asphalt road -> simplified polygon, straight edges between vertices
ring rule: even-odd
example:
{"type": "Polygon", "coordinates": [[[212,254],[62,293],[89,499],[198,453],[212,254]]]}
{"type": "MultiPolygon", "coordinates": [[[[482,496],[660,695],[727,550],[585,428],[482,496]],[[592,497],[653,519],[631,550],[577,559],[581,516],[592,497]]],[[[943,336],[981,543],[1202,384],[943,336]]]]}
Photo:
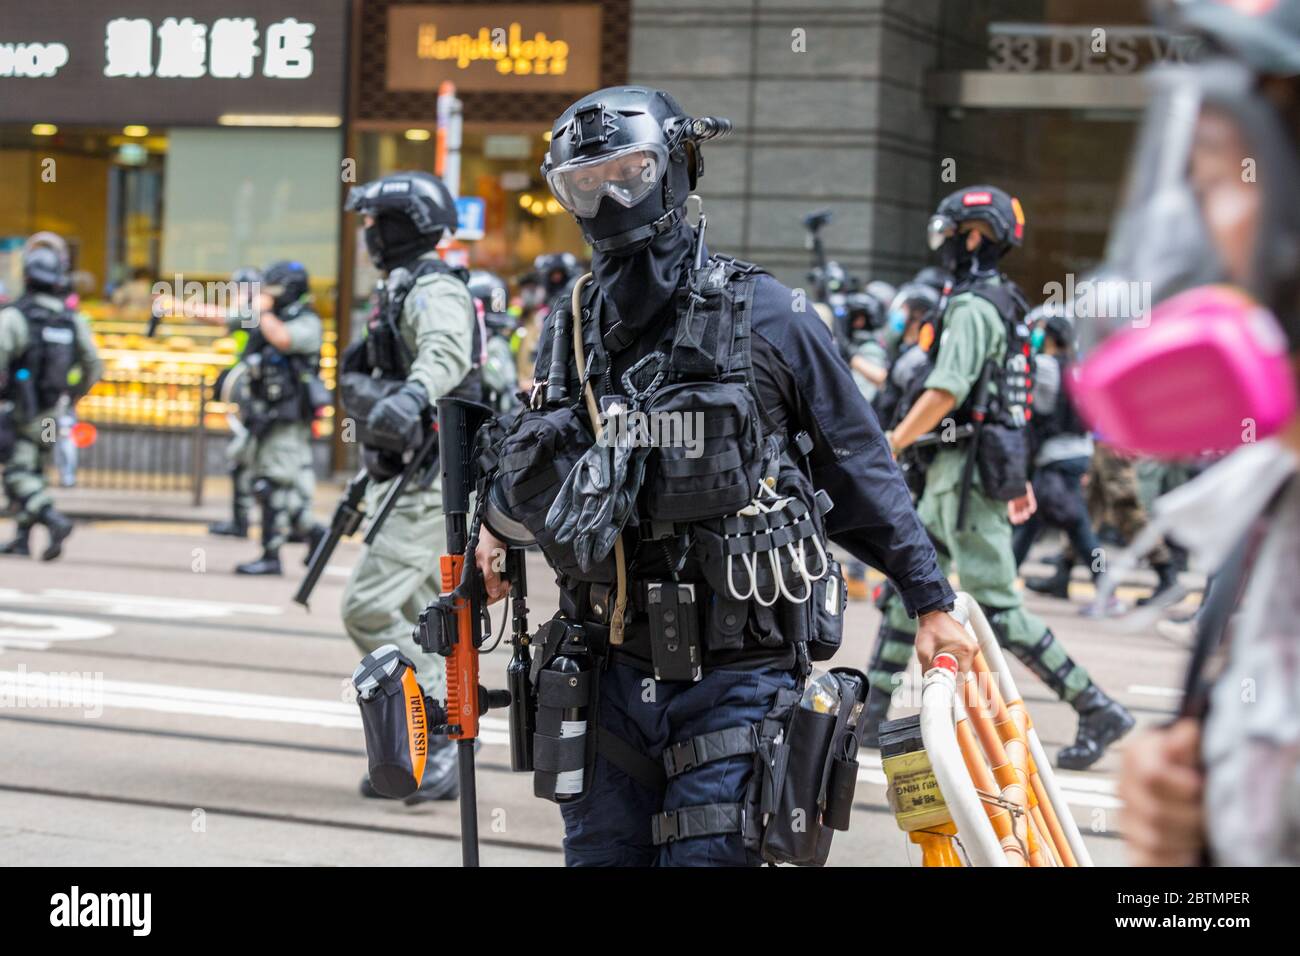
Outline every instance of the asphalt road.
{"type": "MultiPolygon", "coordinates": [[[[358,714],[346,690],[359,653],[344,635],[336,612],[343,582],[360,549],[347,542],[337,552],[308,613],[289,600],[299,577],[301,546],[289,546],[283,579],[241,579],[229,571],[256,550],[255,542],[210,538],[198,523],[83,522],[58,563],[0,557],[0,859],[10,864],[139,865],[307,864],[459,864],[457,804],[404,805],[360,798],[356,787],[366,767],[358,714]]],[[[1165,719],[1174,705],[1186,652],[1155,633],[1128,633],[1115,621],[1093,622],[1077,615],[1089,587],[1076,583],[1074,604],[1032,597],[1030,603],[1102,685],[1148,725],[1165,719]]],[[[489,714],[478,761],[483,863],[560,866],[562,829],[557,808],[532,796],[530,776],[509,772],[504,718],[489,714]]],[[[916,866],[920,858],[885,807],[878,757],[865,753],[852,829],[836,836],[830,862],[835,865],[916,866]]],[[[1098,865],[1123,865],[1115,782],[1121,744],[1090,772],[1058,775],[1098,865]]],[[[1016,663],[1016,675],[1049,754],[1074,739],[1074,714],[1016,663]]],[[[837,663],[864,666],[879,618],[865,602],[850,606],[848,636],[837,663]]],[[[534,624],[554,611],[554,589],[539,562],[529,584],[534,624]]],[[[485,682],[503,687],[506,652],[483,659],[485,682]]]]}

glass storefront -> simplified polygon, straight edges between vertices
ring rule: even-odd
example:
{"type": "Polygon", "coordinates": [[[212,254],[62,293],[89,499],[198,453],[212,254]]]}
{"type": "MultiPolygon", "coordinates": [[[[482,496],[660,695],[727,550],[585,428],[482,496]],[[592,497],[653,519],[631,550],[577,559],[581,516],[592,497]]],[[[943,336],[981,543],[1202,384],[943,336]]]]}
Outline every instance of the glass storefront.
{"type": "MultiPolygon", "coordinates": [[[[90,421],[116,419],[128,402],[141,422],[169,420],[176,401],[200,402],[197,380],[210,384],[238,351],[239,339],[219,327],[177,319],[163,321],[155,337],[146,337],[155,285],[224,282],[242,264],[262,268],[278,258],[303,260],[312,278],[312,292],[327,329],[321,374],[332,388],[336,361],[335,303],[338,244],[337,161],[341,147],[339,130],[249,130],[157,129],[138,124],[112,129],[36,124],[30,127],[0,126],[0,173],[7,183],[0,212],[0,295],[12,298],[21,293],[21,247],[27,235],[48,229],[69,242],[78,308],[89,316],[106,366],[105,380],[83,401],[82,412],[90,421]],[[151,412],[138,407],[142,401],[156,403],[151,412]]],[[[226,428],[225,407],[209,402],[206,421],[217,431],[226,428]]]]}
{"type": "MultiPolygon", "coordinates": [[[[484,200],[484,239],[456,242],[450,251],[453,258],[463,258],[471,268],[491,270],[513,285],[541,253],[568,251],[589,259],[589,251],[574,220],[554,201],[539,170],[547,148],[549,128],[522,124],[492,124],[465,122],[460,159],[460,194],[484,200]]],[[[401,170],[434,170],[436,146],[432,128],[411,127],[402,131],[358,133],[358,181],[364,181],[401,170]]],[[[354,282],[354,313],[363,308],[378,276],[365,254],[364,245],[358,237],[354,282]]]]}

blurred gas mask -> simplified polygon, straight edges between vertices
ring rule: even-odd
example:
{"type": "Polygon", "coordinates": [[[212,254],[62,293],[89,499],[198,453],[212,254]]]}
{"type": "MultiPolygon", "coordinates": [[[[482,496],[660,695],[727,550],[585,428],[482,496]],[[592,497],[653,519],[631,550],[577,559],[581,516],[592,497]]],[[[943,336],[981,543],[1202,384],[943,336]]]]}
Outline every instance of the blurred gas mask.
{"type": "Polygon", "coordinates": [[[1161,68],[1151,73],[1152,95],[1132,163],[1127,188],[1100,273],[1081,283],[1073,304],[1084,360],[1076,367],[1072,387],[1081,414],[1106,441],[1126,451],[1173,459],[1230,448],[1274,434],[1295,414],[1298,398],[1289,354],[1300,348],[1297,301],[1300,275],[1300,165],[1295,144],[1273,104],[1258,91],[1254,73],[1235,62],[1213,61],[1198,65],[1161,68]]]}

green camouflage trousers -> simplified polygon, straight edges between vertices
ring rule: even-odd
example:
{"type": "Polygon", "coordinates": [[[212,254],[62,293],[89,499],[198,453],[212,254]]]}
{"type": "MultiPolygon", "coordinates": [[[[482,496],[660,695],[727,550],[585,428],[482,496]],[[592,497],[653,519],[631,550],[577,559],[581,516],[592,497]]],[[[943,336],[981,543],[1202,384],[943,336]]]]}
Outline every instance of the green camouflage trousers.
{"type": "Polygon", "coordinates": [[[315,488],[310,439],[310,426],[305,423],[274,424],[254,445],[251,487],[261,490],[263,508],[270,508],[270,522],[264,522],[264,549],[272,551],[279,549],[292,532],[306,534],[315,524],[311,509],[315,488]]]}
{"type": "Polygon", "coordinates": [[[48,492],[45,474],[50,462],[54,445],[42,441],[41,424],[45,419],[40,418],[20,428],[12,455],[4,467],[3,484],[6,495],[17,507],[16,521],[20,529],[30,527],[44,508],[53,502],[48,492]]]}
{"type": "MultiPolygon", "coordinates": [[[[968,592],[983,608],[1001,644],[1046,682],[1067,703],[1090,685],[1088,673],[1071,659],[1044,622],[1024,608],[1021,596],[1015,585],[1016,568],[1012,552],[1012,530],[1005,503],[987,498],[976,485],[970,492],[964,530],[956,531],[959,493],[953,486],[933,493],[928,487],[918,505],[918,513],[938,551],[941,568],[946,575],[955,570],[961,590],[968,592]]],[[[917,622],[909,617],[897,593],[892,590],[884,609],[882,627],[868,671],[872,684],[892,695],[913,655],[917,622]]]]}
{"type": "MultiPolygon", "coordinates": [[[[446,546],[440,487],[436,486],[426,491],[407,491],[396,503],[373,544],[367,546],[349,578],[342,599],[342,616],[346,631],[361,652],[368,653],[385,644],[394,643],[416,666],[417,679],[425,694],[440,700],[445,694],[445,663],[440,656],[422,651],[412,636],[420,613],[442,592],[439,562],[446,546]]],[[[388,483],[367,489],[366,511],[374,515],[388,483]]]]}

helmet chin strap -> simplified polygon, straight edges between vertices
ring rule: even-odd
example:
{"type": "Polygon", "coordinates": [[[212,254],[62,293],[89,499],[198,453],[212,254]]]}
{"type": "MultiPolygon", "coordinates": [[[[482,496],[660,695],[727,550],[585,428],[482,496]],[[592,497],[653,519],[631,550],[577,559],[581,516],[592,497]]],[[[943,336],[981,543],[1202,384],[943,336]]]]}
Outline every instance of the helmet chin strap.
{"type": "Polygon", "coordinates": [[[653,222],[603,239],[596,240],[589,236],[584,228],[584,236],[595,251],[609,255],[630,254],[677,224],[681,217],[681,207],[677,207],[653,222]]]}

